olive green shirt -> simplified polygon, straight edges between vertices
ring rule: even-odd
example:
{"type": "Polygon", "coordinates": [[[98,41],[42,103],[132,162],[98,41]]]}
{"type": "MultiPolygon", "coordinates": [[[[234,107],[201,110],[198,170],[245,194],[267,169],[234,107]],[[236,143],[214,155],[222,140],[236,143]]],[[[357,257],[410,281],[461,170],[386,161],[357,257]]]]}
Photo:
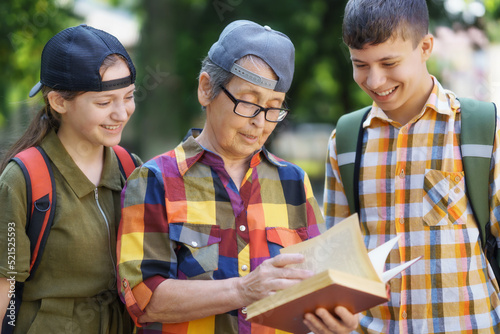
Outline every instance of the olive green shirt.
{"type": "MultiPolygon", "coordinates": [[[[117,158],[111,148],[105,148],[104,165],[99,186],[95,186],[83,173],[68,154],[55,132],[51,132],[42,142],[40,146],[44,149],[51,161],[56,187],[57,200],[53,224],[38,268],[33,278],[25,282],[22,304],[16,322],[15,333],[103,333],[120,333],[124,331],[121,324],[123,308],[120,301],[116,296],[116,238],[120,215],[120,194],[125,181],[119,170],[117,158]]],[[[5,255],[8,247],[12,248],[12,244],[8,245],[8,226],[15,226],[15,270],[10,270],[7,256],[0,256],[0,277],[11,277],[11,272],[15,272],[15,280],[23,282],[29,277],[30,246],[25,230],[27,206],[25,179],[20,168],[16,163],[10,162],[0,177],[0,253],[5,255]]]]}

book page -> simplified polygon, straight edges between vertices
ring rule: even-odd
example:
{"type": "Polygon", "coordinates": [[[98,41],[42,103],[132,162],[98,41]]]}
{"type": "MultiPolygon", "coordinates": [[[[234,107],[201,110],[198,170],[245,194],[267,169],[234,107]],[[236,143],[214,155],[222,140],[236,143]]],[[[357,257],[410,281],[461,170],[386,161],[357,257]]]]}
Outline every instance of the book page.
{"type": "Polygon", "coordinates": [[[383,282],[386,283],[391,279],[404,270],[422,258],[422,256],[409,261],[403,263],[387,271],[384,271],[385,267],[385,263],[390,252],[398,242],[402,235],[401,234],[380,245],[368,253],[370,259],[372,263],[375,270],[383,282]]]}
{"type": "Polygon", "coordinates": [[[304,255],[305,260],[302,264],[292,265],[293,267],[310,270],[316,273],[331,269],[374,280],[380,281],[380,277],[373,267],[364,244],[362,237],[357,214],[354,214],[328,230],[324,233],[311,239],[282,249],[280,253],[300,253],[304,255]]]}
{"type": "Polygon", "coordinates": [[[381,278],[382,278],[385,267],[385,263],[390,252],[400,239],[401,234],[380,245],[369,252],[368,254],[371,261],[375,270],[381,278]]]}
{"type": "Polygon", "coordinates": [[[381,278],[384,283],[386,283],[398,274],[404,270],[409,267],[422,258],[422,255],[412,260],[403,263],[394,268],[388,270],[382,273],[381,278]]]}

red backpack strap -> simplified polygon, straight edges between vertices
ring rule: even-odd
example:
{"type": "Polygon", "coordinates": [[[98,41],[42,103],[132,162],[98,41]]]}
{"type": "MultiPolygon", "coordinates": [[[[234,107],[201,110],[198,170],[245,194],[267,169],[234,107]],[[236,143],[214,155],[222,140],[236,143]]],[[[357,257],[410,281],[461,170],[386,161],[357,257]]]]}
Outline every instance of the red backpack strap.
{"type": "Polygon", "coordinates": [[[17,154],[12,160],[18,163],[22,170],[26,181],[27,199],[28,210],[27,215],[26,232],[29,238],[30,242],[31,259],[30,264],[30,279],[33,275],[40,261],[52,224],[56,200],[55,183],[53,174],[49,159],[41,147],[31,147],[17,154]]]}
{"type": "Polygon", "coordinates": [[[120,171],[126,180],[135,169],[138,165],[136,160],[130,152],[121,146],[117,145],[112,147],[118,159],[120,171]]]}

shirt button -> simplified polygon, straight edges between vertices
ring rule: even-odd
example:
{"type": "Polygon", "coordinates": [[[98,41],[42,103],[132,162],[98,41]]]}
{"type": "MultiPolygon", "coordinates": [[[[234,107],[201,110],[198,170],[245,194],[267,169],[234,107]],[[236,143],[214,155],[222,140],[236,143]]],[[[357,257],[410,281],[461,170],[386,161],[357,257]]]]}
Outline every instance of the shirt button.
{"type": "Polygon", "coordinates": [[[246,265],[242,265],[241,268],[242,271],[247,271],[248,270],[248,266],[246,265]]]}
{"type": "Polygon", "coordinates": [[[128,284],[126,280],[123,280],[123,287],[126,288],[127,288],[128,284]]]}
{"type": "Polygon", "coordinates": [[[240,231],[244,232],[246,229],[247,228],[243,225],[240,225],[239,228],[240,231]]]}
{"type": "Polygon", "coordinates": [[[196,241],[192,241],[192,243],[191,243],[193,247],[197,247],[198,243],[196,241]]]}
{"type": "Polygon", "coordinates": [[[462,179],[458,176],[455,177],[455,182],[457,183],[462,179]]]}
{"type": "Polygon", "coordinates": [[[405,176],[405,172],[404,169],[401,169],[399,176],[402,180],[405,176]]]}
{"type": "Polygon", "coordinates": [[[407,314],[406,311],[403,311],[401,315],[403,319],[406,319],[407,318],[407,314]]]}
{"type": "Polygon", "coordinates": [[[456,191],[454,192],[458,194],[460,191],[460,190],[457,186],[454,191],[456,191]]]}
{"type": "Polygon", "coordinates": [[[242,307],[241,311],[243,313],[241,314],[246,314],[247,312],[247,308],[246,307],[242,307]]]}

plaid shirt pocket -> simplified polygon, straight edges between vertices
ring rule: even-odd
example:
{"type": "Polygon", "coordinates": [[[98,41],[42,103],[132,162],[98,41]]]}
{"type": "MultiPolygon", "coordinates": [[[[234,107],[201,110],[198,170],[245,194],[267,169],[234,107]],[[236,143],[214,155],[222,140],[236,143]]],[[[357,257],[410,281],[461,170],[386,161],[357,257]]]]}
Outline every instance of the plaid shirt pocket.
{"type": "Polygon", "coordinates": [[[220,227],[216,225],[183,223],[171,223],[169,226],[169,236],[171,240],[177,242],[178,246],[177,251],[178,269],[189,278],[196,278],[198,279],[209,278],[213,272],[218,269],[219,251],[219,244],[221,240],[220,227]]]}
{"type": "Polygon", "coordinates": [[[437,170],[431,170],[429,169],[425,171],[424,182],[423,215],[424,222],[429,226],[444,226],[450,224],[458,225],[466,223],[468,214],[467,205],[467,199],[465,189],[464,172],[445,172],[437,170]]]}

